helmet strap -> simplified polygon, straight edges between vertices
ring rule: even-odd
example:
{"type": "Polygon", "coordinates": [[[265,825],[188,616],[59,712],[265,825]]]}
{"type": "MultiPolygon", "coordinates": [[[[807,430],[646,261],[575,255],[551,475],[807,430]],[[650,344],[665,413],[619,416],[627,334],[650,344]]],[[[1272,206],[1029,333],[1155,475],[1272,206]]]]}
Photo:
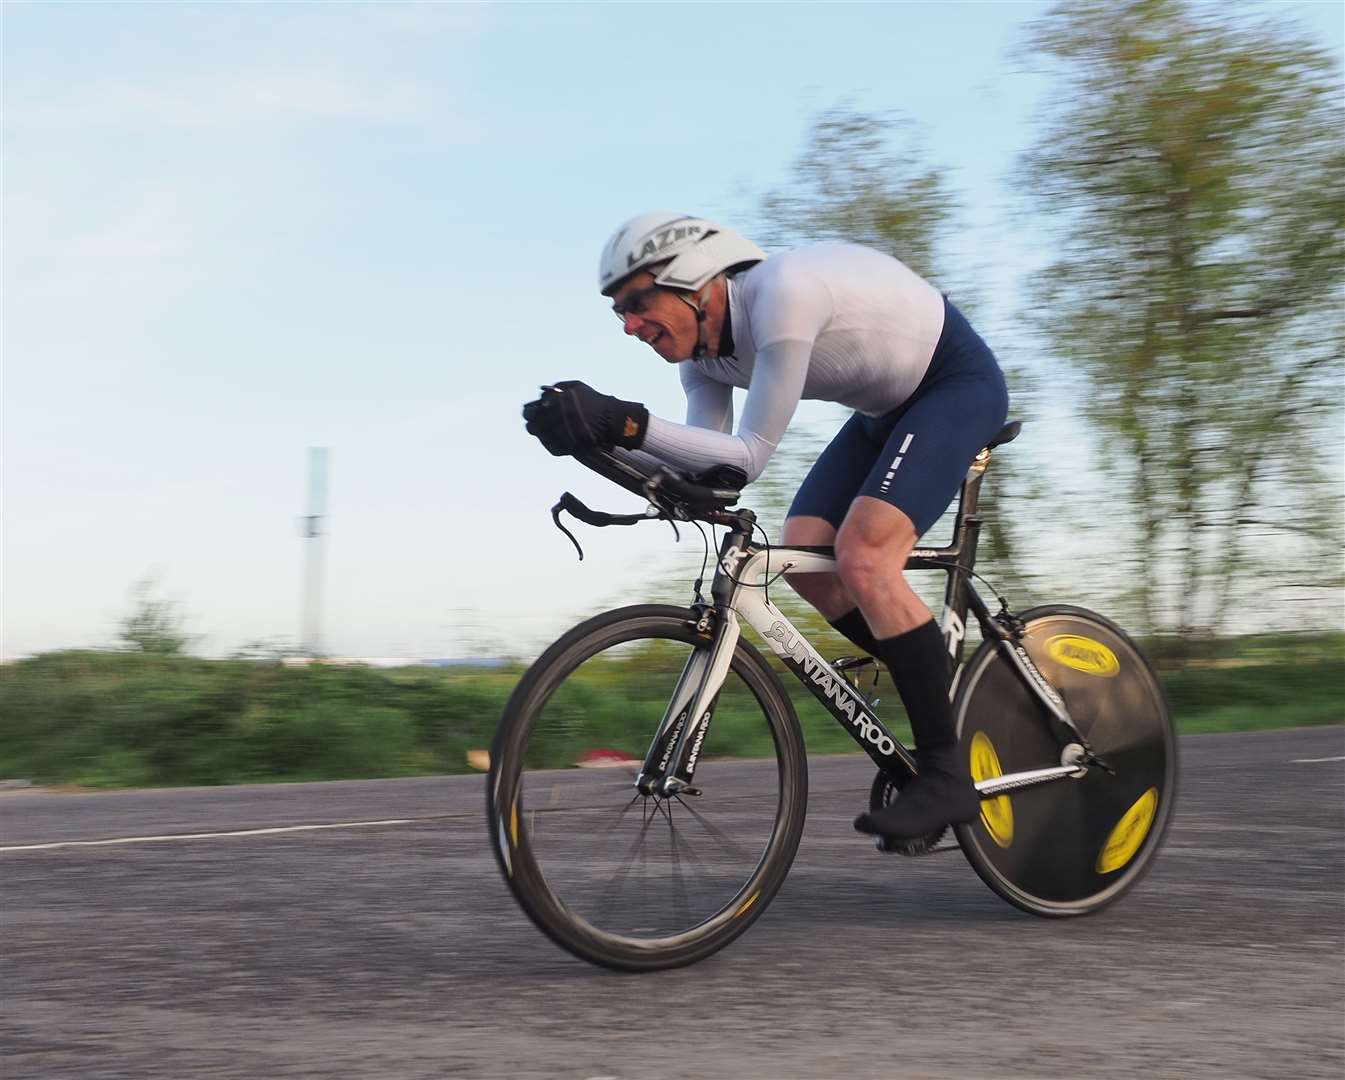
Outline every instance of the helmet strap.
{"type": "Polygon", "coordinates": [[[703,359],[708,353],[706,320],[707,316],[704,302],[698,294],[692,293],[697,299],[693,301],[685,292],[679,291],[675,294],[695,312],[697,323],[697,342],[693,350],[692,359],[703,359]]]}
{"type": "Polygon", "coordinates": [[[719,342],[716,355],[720,358],[731,358],[735,356],[735,348],[732,331],[732,317],[731,298],[732,294],[727,278],[725,282],[724,305],[724,311],[719,342]]]}

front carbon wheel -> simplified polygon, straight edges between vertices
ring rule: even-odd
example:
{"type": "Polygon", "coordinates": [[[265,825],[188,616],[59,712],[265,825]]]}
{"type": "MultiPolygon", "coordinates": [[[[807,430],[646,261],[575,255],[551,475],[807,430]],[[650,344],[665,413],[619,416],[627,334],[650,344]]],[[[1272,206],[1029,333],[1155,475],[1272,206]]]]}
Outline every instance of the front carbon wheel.
{"type": "Polygon", "coordinates": [[[491,842],[504,878],[523,910],[544,933],[576,956],[617,970],[648,971],[694,963],[730,943],[761,914],[784,880],[802,833],[807,799],[806,759],[797,717],[779,681],[759,653],[740,638],[698,757],[694,781],[696,791],[667,798],[639,793],[634,781],[684,670],[705,662],[713,640],[695,629],[697,616],[686,609],[652,605],[619,609],[588,620],[562,637],[531,666],[510,698],[492,746],[486,798],[491,842]]]}
{"type": "MultiPolygon", "coordinates": [[[[1092,764],[1083,773],[982,800],[980,820],[955,827],[959,843],[978,875],[998,894],[1027,912],[1052,917],[1088,914],[1117,899],[1141,878],[1160,846],[1174,807],[1177,784],[1177,745],[1165,698],[1155,673],[1129,637],[1111,621],[1078,607],[1054,606],[1034,609],[1021,616],[1027,630],[1021,642],[1044,679],[1056,690],[1095,754],[1113,771],[1092,764]]],[[[1063,745],[1048,729],[1045,709],[992,642],[984,642],[961,673],[954,707],[963,758],[974,781],[1066,763],[1063,745]]]]}

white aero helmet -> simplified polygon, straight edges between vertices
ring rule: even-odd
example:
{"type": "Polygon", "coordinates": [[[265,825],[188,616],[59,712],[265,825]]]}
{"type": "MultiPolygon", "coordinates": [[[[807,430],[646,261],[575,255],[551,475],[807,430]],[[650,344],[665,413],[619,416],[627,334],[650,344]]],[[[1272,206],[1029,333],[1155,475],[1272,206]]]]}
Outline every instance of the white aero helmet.
{"type": "Polygon", "coordinates": [[[599,270],[599,288],[605,295],[627,277],[654,264],[669,263],[656,275],[655,284],[695,292],[718,274],[743,264],[759,262],[766,258],[766,253],[742,235],[701,218],[673,213],[651,212],[634,217],[616,230],[603,249],[599,270]]]}

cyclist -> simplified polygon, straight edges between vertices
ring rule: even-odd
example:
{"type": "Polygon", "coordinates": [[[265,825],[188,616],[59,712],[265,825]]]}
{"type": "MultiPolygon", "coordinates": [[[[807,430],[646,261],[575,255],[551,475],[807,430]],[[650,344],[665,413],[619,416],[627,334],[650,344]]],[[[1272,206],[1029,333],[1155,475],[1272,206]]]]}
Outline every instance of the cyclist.
{"type": "Polygon", "coordinates": [[[974,456],[1001,428],[1007,417],[1007,389],[995,356],[959,312],[938,290],[896,259],[866,247],[841,243],[816,244],[770,256],[740,234],[698,217],[651,212],[628,221],[613,234],[600,255],[599,284],[627,334],[638,338],[666,361],[677,364],[688,403],[685,425],[654,416],[643,405],[602,394],[580,381],[566,381],[523,408],[528,430],[557,456],[597,446],[635,454],[649,469],[659,462],[695,472],[726,464],[742,468],[749,482],[760,474],[803,398],[835,401],[855,410],[814,464],[792,502],[781,538],[785,545],[835,545],[837,573],[790,575],[790,583],[839,633],[887,665],[911,721],[919,772],[890,806],[856,818],[856,829],[894,839],[914,839],[977,816],[980,803],[967,772],[959,768],[950,702],[947,653],[939,626],[902,574],[908,555],[955,497],[974,456]],[[734,431],[732,388],[748,389],[742,416],[734,431]]]}

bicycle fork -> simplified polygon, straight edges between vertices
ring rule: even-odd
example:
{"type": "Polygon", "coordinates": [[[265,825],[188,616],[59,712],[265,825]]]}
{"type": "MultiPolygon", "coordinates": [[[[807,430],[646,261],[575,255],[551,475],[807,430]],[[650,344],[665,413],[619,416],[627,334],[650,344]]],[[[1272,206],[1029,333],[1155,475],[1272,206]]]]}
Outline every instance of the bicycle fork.
{"type": "Polygon", "coordinates": [[[700,794],[692,784],[692,778],[722,684],[729,670],[740,632],[737,614],[730,609],[720,610],[712,620],[708,609],[703,609],[697,631],[711,636],[711,647],[694,650],[678,679],[673,695],[636,780],[636,787],[643,795],[669,798],[678,794],[700,794]]]}

